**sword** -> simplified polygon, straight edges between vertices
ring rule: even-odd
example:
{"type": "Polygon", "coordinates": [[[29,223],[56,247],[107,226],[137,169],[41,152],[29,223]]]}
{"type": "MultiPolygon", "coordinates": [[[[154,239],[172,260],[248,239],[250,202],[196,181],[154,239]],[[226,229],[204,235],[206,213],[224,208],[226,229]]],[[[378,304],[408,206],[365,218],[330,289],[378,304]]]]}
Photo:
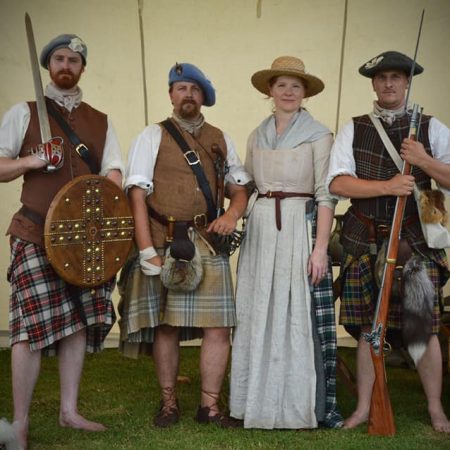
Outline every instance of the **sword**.
{"type": "Polygon", "coordinates": [[[62,166],[63,160],[63,155],[62,146],[63,140],[59,137],[52,138],[51,133],[48,115],[43,89],[34,36],[31,19],[27,12],[25,15],[25,22],[28,46],[33,79],[40,130],[42,144],[38,145],[38,148],[31,151],[37,156],[48,163],[44,170],[46,172],[53,172],[62,166]]]}

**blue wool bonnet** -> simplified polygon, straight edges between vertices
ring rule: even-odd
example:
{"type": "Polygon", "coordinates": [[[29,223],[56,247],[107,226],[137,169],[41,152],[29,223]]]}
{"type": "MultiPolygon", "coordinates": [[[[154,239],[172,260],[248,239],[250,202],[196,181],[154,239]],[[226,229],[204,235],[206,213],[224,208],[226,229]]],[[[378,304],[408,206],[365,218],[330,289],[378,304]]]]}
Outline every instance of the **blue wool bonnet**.
{"type": "Polygon", "coordinates": [[[43,68],[48,69],[48,62],[51,55],[54,51],[60,48],[68,48],[71,50],[80,54],[82,58],[83,65],[86,66],[87,61],[87,46],[81,38],[74,34],[63,34],[56,37],[50,41],[47,45],[43,47],[40,57],[40,63],[43,68]]]}
{"type": "Polygon", "coordinates": [[[177,63],[169,70],[169,78],[168,82],[170,87],[174,83],[183,81],[195,83],[199,85],[203,92],[204,99],[203,104],[205,106],[213,106],[215,103],[215,91],[210,80],[204,75],[202,71],[193,64],[185,63],[177,63]]]}

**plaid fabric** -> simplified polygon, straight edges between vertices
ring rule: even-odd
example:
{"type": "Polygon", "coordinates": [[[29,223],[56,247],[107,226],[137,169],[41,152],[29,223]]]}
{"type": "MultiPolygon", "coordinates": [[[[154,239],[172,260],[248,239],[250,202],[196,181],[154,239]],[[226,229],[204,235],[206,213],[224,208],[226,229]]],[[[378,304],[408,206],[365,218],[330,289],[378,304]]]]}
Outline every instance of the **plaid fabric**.
{"type": "MultiPolygon", "coordinates": [[[[326,394],[325,417],[323,421],[319,425],[328,428],[340,428],[343,424],[343,418],[337,406],[336,393],[336,367],[337,349],[336,324],[333,289],[332,285],[333,281],[331,259],[329,257],[329,269],[327,275],[313,291],[312,297],[315,314],[317,330],[321,344],[322,358],[324,366],[326,385],[326,394]]],[[[313,239],[315,238],[316,228],[316,223],[313,219],[313,239]]]]}
{"type": "MultiPolygon", "coordinates": [[[[343,288],[341,295],[340,324],[347,326],[371,326],[379,290],[374,287],[369,255],[365,254],[357,260],[351,254],[344,254],[340,277],[343,288]]],[[[449,274],[445,252],[437,252],[437,260],[423,259],[429,278],[434,284],[436,293],[435,297],[432,328],[432,333],[438,333],[440,324],[440,305],[442,297],[442,288],[448,278],[449,274]]],[[[393,295],[390,300],[387,327],[391,329],[401,329],[401,298],[393,295]]]]}
{"type": "MultiPolygon", "coordinates": [[[[71,299],[66,283],[56,274],[48,261],[43,248],[35,244],[16,238],[11,238],[11,254],[10,265],[8,269],[8,280],[11,285],[11,292],[9,313],[10,331],[10,345],[23,341],[28,341],[31,350],[42,350],[47,355],[55,354],[58,341],[84,328],[79,312],[71,299]]],[[[115,321],[115,315],[111,299],[111,294],[114,287],[114,282],[108,282],[101,286],[93,289],[80,289],[80,296],[87,322],[86,334],[87,340],[87,351],[92,352],[100,351],[103,346],[103,342],[115,321]]]]}
{"type": "Polygon", "coordinates": [[[147,353],[151,351],[155,327],[161,324],[166,324],[180,328],[180,340],[188,340],[203,336],[201,328],[210,327],[234,327],[236,323],[234,296],[229,261],[227,257],[210,255],[209,250],[201,239],[195,239],[201,255],[204,274],[201,283],[195,291],[189,292],[180,292],[168,291],[164,312],[164,318],[160,320],[160,310],[161,288],[160,278],[147,276],[141,273],[138,254],[133,254],[122,270],[118,285],[121,298],[119,306],[121,337],[120,350],[127,356],[135,357],[140,353],[147,353]]]}

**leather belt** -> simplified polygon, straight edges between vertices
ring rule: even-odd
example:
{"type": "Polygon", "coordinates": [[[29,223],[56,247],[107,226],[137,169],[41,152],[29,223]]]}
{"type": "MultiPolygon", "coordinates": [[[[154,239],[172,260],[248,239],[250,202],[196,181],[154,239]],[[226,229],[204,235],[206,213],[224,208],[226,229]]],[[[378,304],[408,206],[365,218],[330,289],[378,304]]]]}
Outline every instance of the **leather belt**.
{"type": "Polygon", "coordinates": [[[280,231],[282,227],[281,222],[281,212],[280,203],[282,199],[294,197],[301,197],[314,198],[314,195],[310,193],[282,192],[284,191],[267,191],[266,193],[258,195],[258,198],[275,198],[275,209],[276,225],[278,230],[280,231]]]}
{"type": "Polygon", "coordinates": [[[41,226],[44,226],[45,222],[45,218],[38,213],[32,210],[26,206],[22,205],[18,212],[19,213],[34,223],[41,226]]]}
{"type": "Polygon", "coordinates": [[[200,214],[196,215],[190,220],[176,220],[174,217],[162,215],[160,214],[150,206],[148,206],[149,215],[156,220],[161,224],[167,226],[171,223],[178,223],[186,225],[186,227],[205,228],[208,224],[207,214],[200,214]]]}
{"type": "MultiPolygon", "coordinates": [[[[389,237],[391,228],[391,224],[377,224],[375,219],[365,215],[352,205],[351,211],[367,228],[368,232],[368,236],[369,250],[371,254],[377,254],[377,247],[376,245],[378,236],[381,236],[383,239],[389,237]]],[[[403,220],[403,225],[407,226],[413,223],[419,219],[413,215],[403,220]]]]}

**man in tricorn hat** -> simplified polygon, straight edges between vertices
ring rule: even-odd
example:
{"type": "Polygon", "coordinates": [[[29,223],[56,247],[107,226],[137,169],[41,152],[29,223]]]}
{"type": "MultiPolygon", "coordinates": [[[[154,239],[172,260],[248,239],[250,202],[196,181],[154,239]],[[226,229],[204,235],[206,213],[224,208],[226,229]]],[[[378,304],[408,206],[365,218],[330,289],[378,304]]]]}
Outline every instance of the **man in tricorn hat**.
{"type": "MultiPolygon", "coordinates": [[[[63,137],[63,149],[49,158],[49,148],[42,144],[36,101],[14,105],[5,115],[0,130],[0,181],[7,182],[23,176],[21,200],[22,206],[12,219],[8,230],[11,246],[11,263],[7,273],[11,286],[10,311],[10,342],[12,346],[12,375],[14,410],[14,428],[20,445],[26,449],[30,406],[34,388],[40,371],[41,354],[58,354],[61,388],[59,422],[61,426],[96,431],[105,430],[103,425],[86,419],[78,413],[77,404],[79,386],[85,351],[95,352],[101,350],[104,340],[115,320],[111,296],[114,285],[111,281],[93,289],[82,289],[74,293],[51,267],[45,253],[43,239],[45,219],[50,203],[60,188],[77,176],[91,173],[90,167],[80,157],[71,141],[54,119],[49,117],[51,135],[63,137]]],[[[58,111],[86,146],[98,174],[106,176],[121,187],[123,167],[119,145],[114,129],[108,117],[82,101],[82,92],[77,84],[85,69],[87,61],[87,46],[77,35],[63,34],[53,39],[41,50],[40,63],[49,73],[51,80],[44,91],[48,104],[58,111]]]]}
{"type": "MultiPolygon", "coordinates": [[[[435,180],[443,192],[450,193],[450,130],[434,117],[423,115],[418,131],[418,141],[408,138],[409,116],[405,99],[411,72],[415,75],[422,73],[424,69],[407,56],[395,51],[387,51],[370,60],[358,69],[360,74],[370,79],[377,98],[374,102],[372,114],[353,118],[338,134],[331,156],[328,180],[330,192],[340,198],[351,198],[351,205],[344,218],[341,241],[345,250],[341,268],[342,292],[340,322],[358,339],[357,364],[358,402],[356,410],[345,422],[345,428],[354,428],[368,419],[374,376],[369,344],[360,333],[370,332],[379,287],[374,280],[374,259],[382,243],[388,238],[397,196],[408,196],[402,226],[400,251],[396,263],[403,253],[407,255],[405,269],[415,259],[423,270],[425,282],[431,285],[429,322],[424,326],[423,350],[413,355],[427,399],[432,426],[437,431],[450,433],[450,425],[441,404],[442,374],[441,351],[437,334],[439,330],[439,304],[442,299],[442,288],[449,276],[445,251],[430,248],[424,238],[413,193],[414,183],[421,190],[430,188],[431,179],[435,180]],[[401,175],[394,160],[398,155],[413,166],[412,175],[401,175]],[[393,148],[392,158],[386,147],[393,148]],[[420,259],[407,258],[412,254],[420,259]]],[[[391,297],[388,324],[391,330],[402,328],[405,337],[405,325],[406,305],[405,300],[419,293],[406,289],[403,296],[393,293],[391,297]]],[[[401,341],[401,336],[388,330],[387,341],[401,341]]]]}
{"type": "Polygon", "coordinates": [[[122,272],[120,283],[122,298],[119,307],[121,314],[122,351],[129,356],[136,356],[143,347],[151,348],[162,397],[160,408],[153,422],[157,427],[168,427],[179,421],[180,407],[176,394],[176,386],[179,361],[179,339],[193,338],[199,330],[203,337],[200,359],[201,385],[201,399],[196,418],[199,423],[214,423],[222,427],[231,427],[237,424],[219,410],[218,401],[227,365],[230,345],[230,329],[236,325],[235,309],[228,257],[215,247],[214,234],[224,236],[232,234],[247,205],[246,183],[251,180],[243,168],[232,142],[226,134],[206,122],[201,112],[201,106],[213,106],[215,102],[215,91],[211,83],[199,68],[189,63],[175,64],[169,71],[169,93],[173,109],[172,117],[166,121],[146,127],[131,146],[125,185],[131,202],[136,228],[136,241],[139,251],[128,270],[122,272]],[[222,163],[227,167],[225,178],[225,190],[230,200],[229,208],[218,217],[217,210],[221,205],[216,202],[222,163]],[[183,151],[176,139],[178,133],[188,150],[183,151]],[[163,261],[162,257],[167,241],[171,243],[163,261]],[[195,244],[195,256],[189,255],[191,244],[195,244]],[[193,172],[199,168],[203,175],[193,172]],[[201,262],[194,263],[200,254],[201,262]]]}

